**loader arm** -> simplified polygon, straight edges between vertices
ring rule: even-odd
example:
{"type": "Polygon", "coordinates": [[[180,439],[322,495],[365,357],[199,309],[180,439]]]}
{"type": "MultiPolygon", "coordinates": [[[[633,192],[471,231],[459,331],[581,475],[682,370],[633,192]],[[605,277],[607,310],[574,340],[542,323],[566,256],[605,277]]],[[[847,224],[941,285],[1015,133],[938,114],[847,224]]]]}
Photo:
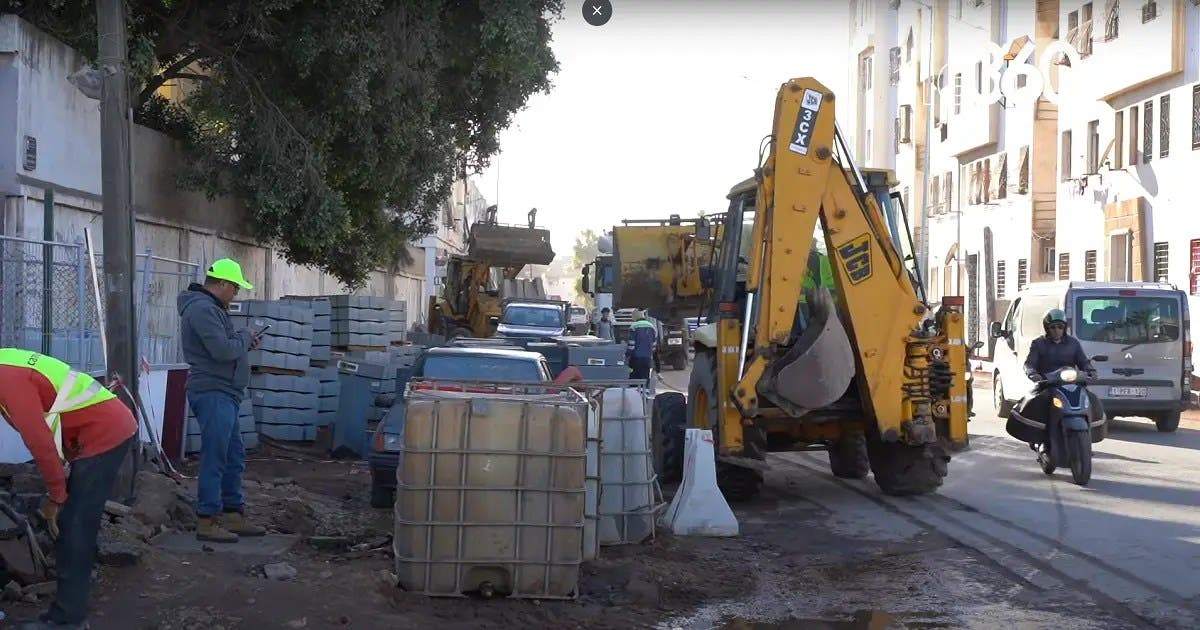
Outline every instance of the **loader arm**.
{"type": "Polygon", "coordinates": [[[813,78],[790,80],[778,92],[770,155],[758,175],[757,207],[746,288],[758,301],[752,311],[753,351],[733,390],[734,400],[745,416],[760,416],[761,397],[796,418],[834,403],[854,384],[868,422],[884,442],[928,443],[947,433],[965,441],[966,411],[964,384],[949,385],[958,364],[965,366],[961,313],[951,309],[939,315],[937,331],[921,326],[927,311],[895,246],[888,223],[848,152],[835,123],[833,93],[813,78]],[[814,232],[819,225],[825,241],[837,289],[837,305],[821,288],[803,298],[803,286],[814,232]],[[801,302],[809,308],[806,318],[796,316],[801,302]],[[935,415],[946,431],[935,431],[935,415]]]}

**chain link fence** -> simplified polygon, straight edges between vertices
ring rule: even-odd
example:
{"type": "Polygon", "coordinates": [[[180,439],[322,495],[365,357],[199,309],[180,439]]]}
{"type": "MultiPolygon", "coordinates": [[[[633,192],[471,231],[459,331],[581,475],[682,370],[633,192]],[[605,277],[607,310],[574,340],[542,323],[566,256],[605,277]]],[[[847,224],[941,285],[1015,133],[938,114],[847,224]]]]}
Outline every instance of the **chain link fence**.
{"type": "MultiPolygon", "coordinates": [[[[104,355],[100,337],[100,324],[86,248],[82,243],[69,244],[0,236],[0,347],[17,347],[41,351],[66,361],[77,369],[88,371],[103,370],[104,355]]],[[[148,252],[137,255],[134,288],[140,355],[151,364],[181,363],[182,353],[178,340],[177,296],[200,277],[201,264],[158,257],[148,252]]],[[[97,255],[95,262],[102,301],[106,291],[102,256],[97,255]]]]}

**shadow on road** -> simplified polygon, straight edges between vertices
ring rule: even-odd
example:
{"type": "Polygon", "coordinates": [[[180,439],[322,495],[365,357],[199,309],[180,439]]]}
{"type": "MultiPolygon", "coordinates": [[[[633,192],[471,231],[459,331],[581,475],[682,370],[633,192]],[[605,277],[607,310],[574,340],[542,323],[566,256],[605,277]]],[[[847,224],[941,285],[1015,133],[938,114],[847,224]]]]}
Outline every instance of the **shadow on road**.
{"type": "Polygon", "coordinates": [[[1200,489],[1193,487],[1170,486],[1136,483],[1104,477],[1094,477],[1088,487],[1092,490],[1113,497],[1144,502],[1152,502],[1177,505],[1190,508],[1200,503],[1200,489]]]}
{"type": "Polygon", "coordinates": [[[1180,427],[1175,433],[1159,433],[1154,424],[1144,421],[1113,419],[1110,423],[1107,439],[1153,445],[1165,446],[1195,450],[1200,450],[1200,431],[1193,429],[1180,427]]]}

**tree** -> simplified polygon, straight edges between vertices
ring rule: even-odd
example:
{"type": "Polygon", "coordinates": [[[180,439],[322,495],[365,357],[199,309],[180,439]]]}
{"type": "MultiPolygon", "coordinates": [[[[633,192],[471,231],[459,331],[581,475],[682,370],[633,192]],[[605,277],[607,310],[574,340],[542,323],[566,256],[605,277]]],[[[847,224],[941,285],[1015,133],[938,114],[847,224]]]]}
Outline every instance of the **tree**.
{"type": "MultiPolygon", "coordinates": [[[[289,263],[319,267],[351,286],[361,286],[372,270],[390,267],[404,256],[404,244],[431,232],[455,180],[485,167],[498,149],[498,134],[532,94],[548,90],[558,64],[550,48],[551,24],[561,16],[562,0],[257,0],[248,3],[207,0],[128,0],[130,73],[136,120],[183,141],[188,160],[179,185],[215,196],[232,194],[246,202],[252,236],[278,245],[289,263]],[[189,87],[183,103],[168,102],[156,90],[170,82],[189,87]]],[[[96,50],[95,0],[0,0],[0,11],[17,14],[94,59],[96,50]]]]}
{"type": "Polygon", "coordinates": [[[573,246],[573,256],[569,270],[575,277],[574,285],[578,296],[585,306],[590,309],[593,305],[593,298],[585,293],[582,283],[581,271],[584,266],[594,261],[599,254],[598,245],[599,235],[593,230],[589,228],[578,233],[573,246]]]}

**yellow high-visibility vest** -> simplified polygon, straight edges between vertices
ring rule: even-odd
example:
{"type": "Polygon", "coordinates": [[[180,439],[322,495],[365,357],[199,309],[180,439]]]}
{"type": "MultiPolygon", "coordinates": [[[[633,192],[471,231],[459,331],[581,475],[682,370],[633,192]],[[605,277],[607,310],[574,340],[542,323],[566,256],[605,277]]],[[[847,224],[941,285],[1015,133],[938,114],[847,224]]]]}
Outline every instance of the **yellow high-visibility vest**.
{"type": "Polygon", "coordinates": [[[15,348],[0,348],[0,366],[12,366],[33,369],[47,378],[56,391],[56,397],[49,411],[44,414],[45,420],[53,435],[60,458],[65,460],[62,442],[61,414],[79,410],[117,397],[88,374],[74,370],[68,364],[50,356],[27,350],[15,348]]]}

